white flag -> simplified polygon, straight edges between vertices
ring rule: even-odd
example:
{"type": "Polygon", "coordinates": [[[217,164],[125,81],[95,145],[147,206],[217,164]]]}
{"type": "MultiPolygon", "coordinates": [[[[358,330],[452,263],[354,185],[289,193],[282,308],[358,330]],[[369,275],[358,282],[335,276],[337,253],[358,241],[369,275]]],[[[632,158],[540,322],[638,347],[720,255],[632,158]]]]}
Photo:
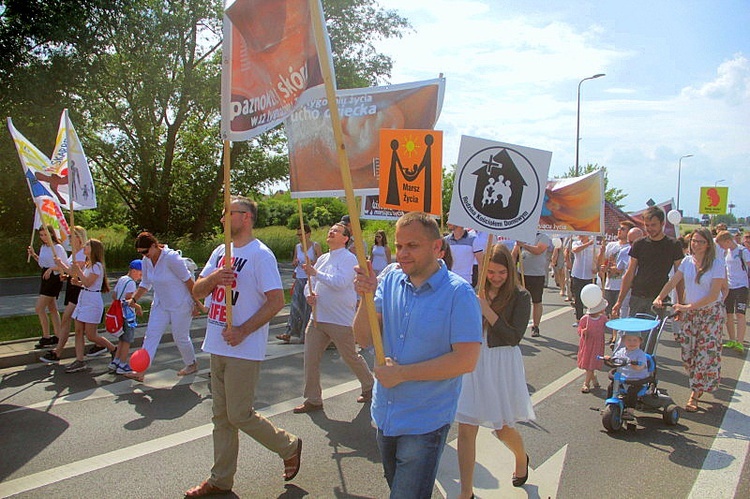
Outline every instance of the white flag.
{"type": "MultiPolygon", "coordinates": [[[[55,149],[51,158],[52,166],[59,174],[67,179],[66,185],[61,189],[66,200],[72,200],[74,210],[93,209],[97,207],[95,188],[88,162],[77,134],[69,117],[68,110],[64,109],[60,120],[55,149]]],[[[70,208],[70,204],[66,204],[66,208],[70,208]]]]}

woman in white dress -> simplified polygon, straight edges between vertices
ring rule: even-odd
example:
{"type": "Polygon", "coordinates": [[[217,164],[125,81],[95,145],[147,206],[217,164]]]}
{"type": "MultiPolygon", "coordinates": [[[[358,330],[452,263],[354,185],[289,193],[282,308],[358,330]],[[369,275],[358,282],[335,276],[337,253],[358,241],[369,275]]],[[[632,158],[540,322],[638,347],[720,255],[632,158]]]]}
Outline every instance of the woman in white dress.
{"type": "Polygon", "coordinates": [[[374,243],[372,247],[370,259],[375,273],[378,274],[387,266],[391,263],[391,252],[387,240],[387,236],[384,230],[378,230],[374,237],[374,243]]]}
{"type": "Polygon", "coordinates": [[[459,424],[458,437],[458,455],[461,490],[459,497],[465,499],[473,497],[473,476],[476,457],[476,437],[480,425],[494,430],[493,434],[512,451],[515,457],[515,468],[511,479],[514,487],[521,487],[527,481],[529,460],[521,436],[515,427],[516,423],[534,420],[535,416],[526,383],[522,355],[518,345],[527,327],[531,309],[530,294],[519,285],[511,254],[504,244],[495,244],[491,250],[487,273],[484,296],[479,296],[485,333],[479,360],[474,371],[464,375],[456,419],[459,424]]]}

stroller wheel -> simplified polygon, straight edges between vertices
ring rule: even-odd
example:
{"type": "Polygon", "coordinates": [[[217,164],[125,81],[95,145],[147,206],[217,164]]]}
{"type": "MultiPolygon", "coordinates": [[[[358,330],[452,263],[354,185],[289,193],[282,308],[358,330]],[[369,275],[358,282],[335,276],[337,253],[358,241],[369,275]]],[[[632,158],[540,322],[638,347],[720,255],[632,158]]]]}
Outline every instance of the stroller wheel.
{"type": "Polygon", "coordinates": [[[622,427],[623,423],[622,414],[622,408],[616,404],[609,404],[602,412],[602,423],[605,429],[609,432],[619,431],[622,427]]]}
{"type": "Polygon", "coordinates": [[[679,409],[676,405],[670,404],[664,408],[663,413],[663,420],[666,424],[670,426],[674,426],[678,423],[680,416],[679,409]]]}

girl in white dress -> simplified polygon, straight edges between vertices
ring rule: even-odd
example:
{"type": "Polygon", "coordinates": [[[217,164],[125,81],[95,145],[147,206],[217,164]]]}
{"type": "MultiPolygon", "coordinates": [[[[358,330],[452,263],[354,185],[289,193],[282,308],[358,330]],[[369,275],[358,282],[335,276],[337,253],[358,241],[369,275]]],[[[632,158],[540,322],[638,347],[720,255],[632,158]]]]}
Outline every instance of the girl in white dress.
{"type": "Polygon", "coordinates": [[[74,264],[68,266],[67,262],[56,259],[56,263],[82,287],[72,318],[76,320],[75,335],[75,344],[76,360],[66,368],[66,373],[74,373],[88,369],[84,360],[84,334],[87,339],[99,347],[104,347],[114,356],[115,346],[107,339],[97,335],[97,328],[101,321],[104,310],[104,306],[101,293],[110,291],[105,272],[104,261],[104,247],[100,240],[90,239],[83,248],[86,260],[83,270],[74,264]]]}
{"type": "Polygon", "coordinates": [[[473,476],[476,457],[476,436],[480,425],[494,430],[494,435],[512,451],[515,457],[515,469],[511,479],[514,487],[521,487],[528,478],[528,459],[521,435],[515,428],[516,423],[534,420],[535,416],[526,383],[522,355],[518,345],[526,330],[531,310],[530,293],[518,285],[518,279],[510,252],[504,244],[496,244],[492,247],[488,265],[484,296],[479,296],[485,333],[479,360],[474,371],[463,376],[462,388],[456,418],[459,424],[458,437],[458,455],[461,490],[459,497],[465,499],[473,497],[473,476]]]}

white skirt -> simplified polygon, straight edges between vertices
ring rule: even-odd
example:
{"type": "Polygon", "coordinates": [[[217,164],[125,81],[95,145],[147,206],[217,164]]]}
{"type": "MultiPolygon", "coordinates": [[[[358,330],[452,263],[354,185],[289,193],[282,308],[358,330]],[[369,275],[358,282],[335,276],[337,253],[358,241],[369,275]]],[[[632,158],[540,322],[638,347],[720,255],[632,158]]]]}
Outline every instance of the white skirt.
{"type": "Polygon", "coordinates": [[[473,372],[463,375],[461,392],[458,403],[456,422],[485,427],[492,429],[500,429],[504,426],[514,427],[516,423],[534,420],[535,415],[526,383],[523,359],[520,348],[507,346],[491,348],[487,347],[486,340],[482,345],[479,359],[473,372]]]}
{"type": "Polygon", "coordinates": [[[100,324],[104,310],[103,298],[101,292],[93,292],[83,288],[80,293],[79,298],[71,318],[84,323],[100,324]]]}

